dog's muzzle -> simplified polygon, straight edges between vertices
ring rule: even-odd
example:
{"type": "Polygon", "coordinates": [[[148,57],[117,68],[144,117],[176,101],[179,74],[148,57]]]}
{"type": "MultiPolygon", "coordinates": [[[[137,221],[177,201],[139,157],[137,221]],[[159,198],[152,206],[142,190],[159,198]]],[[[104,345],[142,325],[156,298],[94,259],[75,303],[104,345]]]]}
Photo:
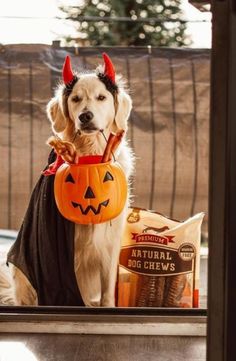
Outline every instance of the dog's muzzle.
{"type": "Polygon", "coordinates": [[[92,112],[91,111],[87,111],[85,112],[84,112],[79,115],[79,119],[82,124],[85,125],[89,123],[93,118],[94,116],[92,112]]]}
{"type": "Polygon", "coordinates": [[[98,130],[97,128],[92,121],[94,117],[94,114],[90,111],[85,111],[87,112],[83,112],[78,116],[80,123],[80,129],[86,133],[90,133],[98,130]]]}

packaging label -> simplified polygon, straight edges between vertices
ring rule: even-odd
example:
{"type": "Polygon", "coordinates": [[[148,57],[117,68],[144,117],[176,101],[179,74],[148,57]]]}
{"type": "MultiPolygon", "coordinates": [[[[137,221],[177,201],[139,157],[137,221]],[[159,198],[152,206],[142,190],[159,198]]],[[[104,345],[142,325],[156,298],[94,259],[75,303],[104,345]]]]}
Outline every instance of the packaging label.
{"type": "Polygon", "coordinates": [[[194,262],[194,258],[185,260],[180,256],[181,254],[178,250],[174,250],[166,247],[160,247],[148,245],[134,245],[132,246],[127,246],[122,248],[120,255],[120,265],[126,269],[134,273],[153,276],[154,275],[167,275],[165,276],[175,275],[183,273],[188,273],[193,271],[194,262]]]}

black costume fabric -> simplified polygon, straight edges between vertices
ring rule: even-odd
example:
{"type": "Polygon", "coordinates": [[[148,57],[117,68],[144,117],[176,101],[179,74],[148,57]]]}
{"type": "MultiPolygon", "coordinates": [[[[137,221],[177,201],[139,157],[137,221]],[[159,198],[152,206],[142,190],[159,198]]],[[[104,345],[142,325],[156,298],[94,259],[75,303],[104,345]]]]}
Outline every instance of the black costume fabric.
{"type": "MultiPolygon", "coordinates": [[[[54,175],[46,176],[42,175],[34,188],[26,214],[18,236],[14,244],[8,254],[8,261],[18,267],[27,277],[37,292],[39,305],[72,306],[84,306],[80,292],[77,285],[74,269],[74,224],[63,217],[59,212],[56,205],[54,197],[54,175]]],[[[52,151],[49,158],[49,165],[55,160],[55,155],[52,151]]]]}

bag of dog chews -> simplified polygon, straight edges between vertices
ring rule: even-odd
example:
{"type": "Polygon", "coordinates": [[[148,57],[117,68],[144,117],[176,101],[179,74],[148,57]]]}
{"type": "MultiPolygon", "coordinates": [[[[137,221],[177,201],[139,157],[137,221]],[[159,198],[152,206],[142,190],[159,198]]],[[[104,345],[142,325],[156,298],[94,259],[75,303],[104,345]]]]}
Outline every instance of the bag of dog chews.
{"type": "Polygon", "coordinates": [[[198,307],[199,303],[199,277],[201,225],[204,217],[204,213],[200,213],[190,218],[183,222],[174,221],[156,213],[136,208],[129,210],[120,255],[118,290],[118,307],[198,307]]]}

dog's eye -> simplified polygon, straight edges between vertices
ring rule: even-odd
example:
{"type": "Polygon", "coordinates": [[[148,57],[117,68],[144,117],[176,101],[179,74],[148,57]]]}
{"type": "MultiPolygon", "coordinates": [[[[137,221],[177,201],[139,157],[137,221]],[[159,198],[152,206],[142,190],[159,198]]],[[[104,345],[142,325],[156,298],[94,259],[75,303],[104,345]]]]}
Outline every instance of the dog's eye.
{"type": "Polygon", "coordinates": [[[72,101],[76,103],[81,101],[82,99],[78,96],[77,95],[72,97],[72,101]]]}
{"type": "Polygon", "coordinates": [[[100,95],[96,98],[100,101],[102,101],[106,99],[106,97],[102,95],[100,95]]]}

